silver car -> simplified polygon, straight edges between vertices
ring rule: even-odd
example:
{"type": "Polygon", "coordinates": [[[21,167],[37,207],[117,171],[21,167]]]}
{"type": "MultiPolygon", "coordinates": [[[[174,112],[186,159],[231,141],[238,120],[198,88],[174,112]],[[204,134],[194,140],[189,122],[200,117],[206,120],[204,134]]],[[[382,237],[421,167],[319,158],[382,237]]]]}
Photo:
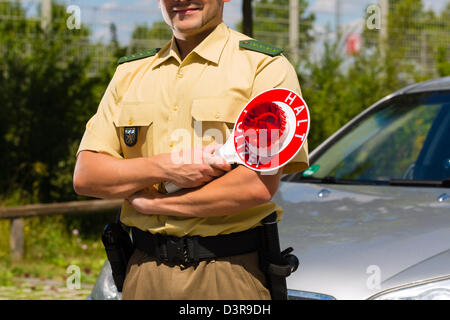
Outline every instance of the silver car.
{"type": "Polygon", "coordinates": [[[356,117],[318,147],[310,155],[310,168],[301,173],[285,176],[274,200],[284,208],[285,212],[280,227],[282,247],[293,246],[300,261],[300,269],[287,279],[291,298],[334,299],[450,299],[450,77],[409,86],[378,102],[356,117]]]}
{"type": "MultiPolygon", "coordinates": [[[[356,117],[318,147],[310,155],[310,167],[302,173],[284,176],[274,200],[284,208],[284,215],[279,227],[282,248],[292,246],[301,263],[299,269],[287,279],[289,299],[450,299],[450,85],[450,77],[409,86],[381,100],[356,117]]],[[[90,299],[120,299],[112,280],[110,266],[106,263],[91,294],[90,299]]]]}

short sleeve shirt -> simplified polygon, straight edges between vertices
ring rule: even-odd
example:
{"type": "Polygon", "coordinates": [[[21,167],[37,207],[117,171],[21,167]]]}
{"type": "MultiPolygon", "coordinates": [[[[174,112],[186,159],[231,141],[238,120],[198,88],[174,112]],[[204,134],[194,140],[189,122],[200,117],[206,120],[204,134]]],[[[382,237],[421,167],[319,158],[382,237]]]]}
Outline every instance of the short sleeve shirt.
{"type": "MultiPolygon", "coordinates": [[[[90,150],[125,159],[140,157],[150,157],[158,154],[174,152],[187,148],[214,143],[224,144],[241,110],[253,97],[266,90],[279,87],[289,89],[301,95],[299,83],[295,70],[283,55],[273,56],[239,47],[239,41],[250,38],[221,24],[191,52],[181,61],[177,47],[173,38],[156,55],[125,63],[119,65],[101,101],[97,112],[88,122],[78,151],[90,150]],[[137,128],[137,141],[131,147],[124,142],[124,132],[127,127],[137,128]]],[[[272,202],[225,216],[201,218],[179,217],[160,215],[143,215],[123,201],[121,219],[124,224],[152,232],[177,236],[193,235],[208,236],[243,231],[257,226],[263,218],[275,210],[281,219],[282,209],[272,202]]],[[[302,149],[283,169],[283,173],[302,171],[308,167],[307,142],[302,149]]]]}

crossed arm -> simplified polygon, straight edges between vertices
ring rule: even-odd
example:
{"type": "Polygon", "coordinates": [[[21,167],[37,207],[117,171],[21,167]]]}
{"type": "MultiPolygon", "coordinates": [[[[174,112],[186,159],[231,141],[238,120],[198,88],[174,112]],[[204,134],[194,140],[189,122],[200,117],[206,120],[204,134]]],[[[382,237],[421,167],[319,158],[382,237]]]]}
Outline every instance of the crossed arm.
{"type": "Polygon", "coordinates": [[[174,216],[197,217],[222,216],[231,214],[268,202],[277,191],[281,174],[281,169],[276,175],[262,175],[243,166],[231,170],[231,166],[212,154],[215,149],[196,151],[203,152],[201,158],[203,163],[193,164],[176,164],[171,161],[170,154],[163,154],[147,158],[125,159],[117,159],[105,154],[88,151],[82,151],[78,156],[74,174],[74,189],[78,194],[102,198],[124,198],[139,212],[150,215],[154,214],[174,216]],[[153,185],[165,181],[172,182],[181,187],[188,188],[169,195],[158,193],[153,185]]]}

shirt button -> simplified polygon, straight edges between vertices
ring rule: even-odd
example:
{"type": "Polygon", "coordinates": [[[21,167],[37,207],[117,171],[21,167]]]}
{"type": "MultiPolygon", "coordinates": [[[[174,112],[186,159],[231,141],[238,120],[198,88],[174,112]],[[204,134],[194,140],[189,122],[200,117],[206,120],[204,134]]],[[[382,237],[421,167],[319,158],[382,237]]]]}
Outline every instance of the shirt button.
{"type": "Polygon", "coordinates": [[[216,113],[215,118],[218,119],[220,118],[221,114],[220,113],[216,113]]]}
{"type": "Polygon", "coordinates": [[[177,74],[177,77],[182,78],[183,76],[183,74],[180,70],[177,74]]]}
{"type": "Polygon", "coordinates": [[[176,106],[172,109],[175,111],[179,110],[178,109],[178,106],[176,106]]]}
{"type": "Polygon", "coordinates": [[[174,142],[170,143],[169,147],[170,145],[170,148],[172,148],[174,147],[174,143],[172,143],[174,142]]]}

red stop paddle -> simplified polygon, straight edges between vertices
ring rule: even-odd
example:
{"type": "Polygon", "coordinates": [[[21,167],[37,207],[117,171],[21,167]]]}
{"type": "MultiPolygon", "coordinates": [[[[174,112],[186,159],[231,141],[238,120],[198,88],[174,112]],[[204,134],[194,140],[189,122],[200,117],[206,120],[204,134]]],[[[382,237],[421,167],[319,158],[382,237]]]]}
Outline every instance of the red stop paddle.
{"type": "MultiPolygon", "coordinates": [[[[280,88],[265,91],[254,97],[243,109],[240,113],[231,134],[224,145],[216,151],[215,155],[222,157],[229,163],[242,164],[253,170],[263,172],[275,171],[289,162],[301,149],[309,133],[310,121],[309,110],[304,100],[292,90],[280,88]]],[[[181,189],[172,183],[166,183],[166,190],[171,193],[181,189]]]]}

